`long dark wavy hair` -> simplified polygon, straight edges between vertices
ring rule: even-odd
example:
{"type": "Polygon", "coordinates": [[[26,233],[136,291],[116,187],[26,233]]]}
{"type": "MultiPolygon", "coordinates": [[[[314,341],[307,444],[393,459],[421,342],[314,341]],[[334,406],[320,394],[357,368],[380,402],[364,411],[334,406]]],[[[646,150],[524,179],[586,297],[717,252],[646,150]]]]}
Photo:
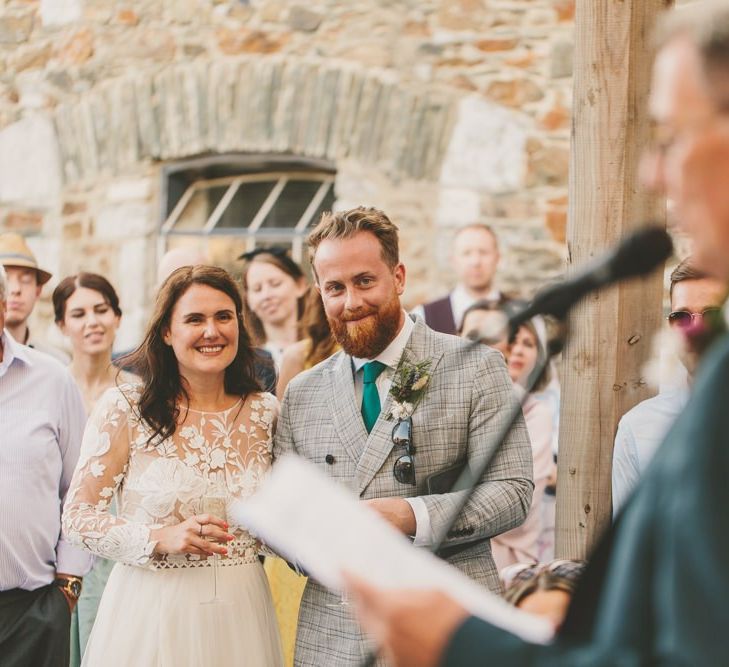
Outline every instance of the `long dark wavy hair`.
{"type": "Polygon", "coordinates": [[[255,375],[254,354],[249,335],[243,323],[243,304],[241,295],[232,277],[224,270],[218,267],[197,265],[182,267],[173,272],[162,285],[157,296],[154,310],[143,341],[137,349],[122,359],[121,363],[142,378],[143,387],[138,406],[139,415],[151,428],[152,434],[148,440],[149,444],[158,444],[174,434],[180,417],[180,398],[187,404],[190,400],[172,348],[164,342],[164,336],[169,328],[174,306],[192,285],[206,285],[227,295],[234,301],[238,328],[238,348],[235,358],[224,372],[224,386],[226,393],[243,397],[262,389],[255,375]]]}

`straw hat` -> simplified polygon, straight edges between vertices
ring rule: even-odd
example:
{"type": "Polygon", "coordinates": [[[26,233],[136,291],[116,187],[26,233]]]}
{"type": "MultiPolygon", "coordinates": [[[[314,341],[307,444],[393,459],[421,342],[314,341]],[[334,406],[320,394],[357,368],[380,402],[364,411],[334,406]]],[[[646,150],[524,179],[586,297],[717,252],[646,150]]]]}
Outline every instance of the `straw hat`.
{"type": "Polygon", "coordinates": [[[7,267],[22,267],[35,269],[37,273],[37,277],[39,285],[43,285],[51,278],[52,274],[38,267],[38,265],[35,257],[25,241],[24,237],[16,233],[5,233],[0,235],[0,264],[7,267]]]}

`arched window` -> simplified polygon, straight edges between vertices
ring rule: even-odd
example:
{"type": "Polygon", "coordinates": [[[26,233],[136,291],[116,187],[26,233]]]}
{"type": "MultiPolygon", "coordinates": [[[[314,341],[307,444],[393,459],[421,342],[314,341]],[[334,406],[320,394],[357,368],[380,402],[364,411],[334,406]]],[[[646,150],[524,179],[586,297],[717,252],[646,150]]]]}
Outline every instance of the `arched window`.
{"type": "Polygon", "coordinates": [[[163,221],[160,232],[160,252],[184,245],[193,245],[205,249],[211,261],[237,274],[241,265],[235,261],[240,254],[262,245],[288,247],[294,260],[304,262],[304,241],[309,227],[317,222],[322,212],[331,209],[334,203],[334,170],[328,162],[272,156],[226,155],[198,159],[167,166],[164,170],[163,221]]]}

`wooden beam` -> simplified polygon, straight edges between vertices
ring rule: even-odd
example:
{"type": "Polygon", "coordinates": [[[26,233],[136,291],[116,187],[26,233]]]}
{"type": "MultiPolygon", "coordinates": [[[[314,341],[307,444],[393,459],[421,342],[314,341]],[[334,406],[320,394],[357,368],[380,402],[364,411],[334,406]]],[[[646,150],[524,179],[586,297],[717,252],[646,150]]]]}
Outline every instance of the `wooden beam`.
{"type": "MultiPolygon", "coordinates": [[[[650,136],[647,105],[652,57],[649,36],[659,14],[672,5],[672,0],[578,0],[576,9],[574,87],[570,175],[570,202],[568,224],[568,264],[580,266],[618,241],[623,235],[649,221],[665,222],[665,203],[645,193],[637,180],[640,155],[650,136]]],[[[571,321],[571,336],[564,353],[557,502],[556,553],[563,558],[586,558],[611,519],[611,462],[614,436],[618,420],[628,409],[651,394],[640,371],[650,354],[650,337],[661,322],[662,278],[659,271],[651,277],[594,295],[575,308],[571,321]]]]}

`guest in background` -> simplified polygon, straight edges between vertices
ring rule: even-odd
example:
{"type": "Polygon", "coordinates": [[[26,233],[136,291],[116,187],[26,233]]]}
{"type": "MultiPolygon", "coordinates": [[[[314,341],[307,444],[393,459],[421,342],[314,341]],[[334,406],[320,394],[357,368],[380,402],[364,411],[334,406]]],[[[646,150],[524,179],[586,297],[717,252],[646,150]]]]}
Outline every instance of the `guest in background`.
{"type": "Polygon", "coordinates": [[[206,253],[201,248],[194,246],[184,246],[170,249],[165,252],[159,260],[157,266],[157,278],[156,285],[158,290],[161,287],[169,275],[179,268],[184,266],[209,265],[206,253]]]}
{"type": "Polygon", "coordinates": [[[465,310],[458,334],[475,342],[481,342],[501,352],[506,360],[509,348],[506,314],[498,302],[486,300],[479,300],[465,310]]]}
{"type": "MultiPolygon", "coordinates": [[[[64,278],[55,289],[52,297],[56,324],[71,343],[72,355],[70,370],[83,397],[86,414],[90,414],[96,402],[104,392],[118,382],[129,382],[135,379],[133,375],[112,365],[112,349],[122,313],[116,291],[104,277],[97,274],[84,272],[64,278]]],[[[84,587],[73,615],[71,627],[71,665],[79,665],[96,616],[97,608],[114,561],[99,557],[94,559],[94,565],[84,580],[84,587]]]]}
{"type": "Polygon", "coordinates": [[[301,268],[282,248],[275,247],[265,248],[261,247],[240,256],[246,262],[241,276],[245,298],[245,323],[251,333],[255,345],[259,345],[270,352],[277,367],[280,367],[284,350],[301,338],[300,321],[303,315],[305,298],[308,288],[305,276],[301,268]]]}
{"type": "Polygon", "coordinates": [[[463,316],[468,307],[480,300],[502,303],[509,299],[494,286],[494,280],[500,257],[497,238],[491,227],[485,224],[471,224],[461,227],[455,234],[452,245],[451,263],[457,277],[457,284],[452,292],[443,298],[428,303],[413,310],[413,314],[423,317],[430,328],[443,333],[456,334],[461,326],[463,316]]]}
{"type": "Polygon", "coordinates": [[[26,241],[21,235],[14,233],[0,234],[0,265],[4,266],[7,277],[7,285],[5,325],[11,336],[19,343],[39,350],[54,357],[65,364],[70,360],[69,355],[31,333],[28,321],[41,294],[43,287],[52,277],[51,273],[40,268],[26,241]]]}
{"type": "MultiPolygon", "coordinates": [[[[552,445],[554,425],[552,413],[548,405],[537,398],[538,393],[550,384],[550,370],[548,365],[530,393],[524,398],[522,407],[532,449],[534,489],[530,510],[523,524],[507,532],[492,538],[492,550],[494,559],[499,570],[514,563],[525,562],[535,563],[540,561],[539,540],[544,528],[543,502],[547,483],[554,473],[554,463],[552,455],[552,445]]],[[[543,363],[546,355],[533,322],[529,321],[519,327],[509,346],[507,367],[514,386],[522,395],[525,387],[536,379],[535,375],[543,363]]]]}
{"type": "MultiPolygon", "coordinates": [[[[613,518],[617,517],[671,426],[685,406],[688,399],[689,389],[683,385],[662,391],[655,396],[639,403],[623,415],[618,425],[613,451],[612,486],[613,518]]],[[[680,359],[691,383],[698,366],[701,349],[696,349],[693,342],[722,322],[721,306],[726,296],[726,283],[696,269],[689,258],[678,264],[670,276],[670,293],[671,311],[667,319],[668,325],[682,340],[680,359]]]]}
{"type": "Polygon", "coordinates": [[[61,537],[61,512],[77,461],[85,417],[81,395],[69,371],[53,357],[17,343],[3,328],[8,287],[5,272],[0,265],[0,449],[0,663],[5,667],[62,667],[68,665],[71,614],[81,592],[82,578],[91,566],[91,556],[74,548],[61,537]]]}

